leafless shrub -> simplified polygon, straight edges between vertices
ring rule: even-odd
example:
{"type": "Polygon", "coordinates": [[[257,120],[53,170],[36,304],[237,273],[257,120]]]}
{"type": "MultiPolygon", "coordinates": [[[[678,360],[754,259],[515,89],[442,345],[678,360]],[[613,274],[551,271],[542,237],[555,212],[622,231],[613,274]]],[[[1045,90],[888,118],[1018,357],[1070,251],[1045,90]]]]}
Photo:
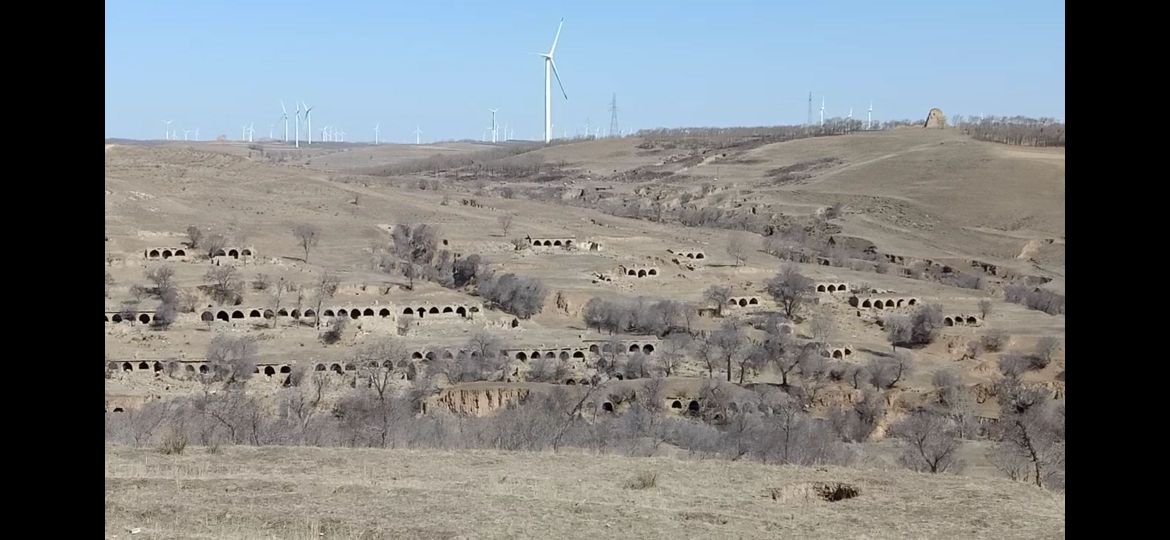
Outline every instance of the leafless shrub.
{"type": "Polygon", "coordinates": [[[638,490],[652,488],[657,486],[658,473],[650,470],[643,470],[638,473],[632,478],[626,481],[623,487],[630,489],[638,490]]]}
{"type": "Polygon", "coordinates": [[[1011,377],[1018,377],[1032,367],[1032,361],[1026,356],[1016,353],[1004,353],[1000,358],[998,362],[999,369],[1004,376],[1011,377]]]}
{"type": "Polygon", "coordinates": [[[992,313],[993,306],[992,301],[985,299],[979,301],[978,307],[982,319],[986,320],[988,316],[992,313]]]}
{"type": "Polygon", "coordinates": [[[212,369],[211,375],[217,379],[224,381],[224,386],[228,387],[246,381],[251,378],[254,373],[259,349],[258,343],[254,336],[244,336],[236,337],[225,334],[218,334],[210,342],[207,349],[206,358],[212,369]]]}
{"type": "Polygon", "coordinates": [[[498,217],[497,221],[501,228],[504,236],[506,237],[508,233],[508,229],[512,226],[514,217],[510,215],[503,215],[498,217]]]}
{"type": "Polygon", "coordinates": [[[985,333],[980,339],[980,343],[985,351],[998,352],[1004,349],[1011,342],[1011,336],[1005,331],[998,329],[985,333]]]}
{"type": "Polygon", "coordinates": [[[321,339],[323,343],[329,345],[337,343],[341,338],[348,323],[348,317],[339,316],[332,318],[325,332],[321,333],[321,339]]]}
{"type": "Polygon", "coordinates": [[[188,443],[187,436],[181,425],[172,425],[166,431],[161,441],[158,449],[160,453],[167,455],[181,455],[185,449],[188,443]]]}
{"type": "Polygon", "coordinates": [[[1046,367],[1061,344],[1058,339],[1052,336],[1046,336],[1037,341],[1035,356],[1037,359],[1038,369],[1046,367]]]}

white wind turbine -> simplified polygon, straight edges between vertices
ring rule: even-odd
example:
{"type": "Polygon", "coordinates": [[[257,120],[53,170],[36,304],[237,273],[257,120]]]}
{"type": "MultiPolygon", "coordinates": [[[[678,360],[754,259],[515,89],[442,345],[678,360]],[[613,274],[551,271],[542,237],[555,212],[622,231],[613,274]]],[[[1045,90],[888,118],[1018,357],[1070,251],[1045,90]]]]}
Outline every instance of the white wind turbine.
{"type": "Polygon", "coordinates": [[[416,145],[420,144],[420,136],[422,132],[419,126],[417,124],[416,127],[415,133],[416,137],[416,145]]]}
{"type": "Polygon", "coordinates": [[[273,139],[274,124],[270,124],[270,130],[269,139],[273,139]]]}
{"type": "Polygon", "coordinates": [[[380,123],[381,122],[377,123],[374,129],[375,137],[374,145],[375,143],[375,145],[379,144],[379,139],[380,123]]]}
{"type": "Polygon", "coordinates": [[[312,108],[302,101],[302,104],[305,108],[305,116],[307,136],[307,144],[311,145],[311,110],[312,108]]]}
{"type": "Polygon", "coordinates": [[[565,98],[567,101],[567,93],[564,92],[563,84],[559,78],[559,74],[556,68],[554,58],[555,48],[559,39],[559,35],[563,26],[563,17],[558,27],[552,46],[547,54],[541,53],[535,53],[545,58],[545,120],[544,139],[546,144],[550,142],[552,138],[551,93],[551,81],[553,76],[555,76],[565,98]]]}
{"type": "Polygon", "coordinates": [[[870,130],[872,125],[872,113],[873,109],[872,104],[872,100],[868,109],[867,116],[866,131],[870,130]]]}
{"type": "Polygon", "coordinates": [[[300,115],[301,115],[299,102],[295,104],[296,108],[294,114],[294,143],[296,148],[299,148],[299,137],[300,115]]]}
{"type": "Polygon", "coordinates": [[[172,120],[166,120],[162,121],[166,124],[165,131],[165,140],[170,140],[170,125],[172,122],[172,120]]]}
{"type": "Polygon", "coordinates": [[[496,122],[496,114],[499,109],[488,109],[492,114],[491,133],[492,143],[498,142],[498,128],[496,122]]]}
{"type": "Polygon", "coordinates": [[[249,125],[248,132],[248,142],[255,142],[253,141],[254,131],[254,123],[250,123],[249,125]]]}
{"type": "Polygon", "coordinates": [[[823,128],[824,124],[825,100],[823,96],[822,98],[822,104],[820,110],[820,126],[823,128]]]}
{"type": "Polygon", "coordinates": [[[288,133],[287,110],[285,105],[281,99],[282,117],[283,122],[284,120],[284,142],[287,143],[288,137],[288,133]]]}
{"type": "Polygon", "coordinates": [[[200,140],[199,131],[200,131],[198,127],[194,129],[194,139],[195,141],[199,141],[200,140]]]}
{"type": "Polygon", "coordinates": [[[185,129],[183,130],[184,134],[184,139],[182,140],[187,141],[188,139],[188,134],[193,130],[187,129],[185,129]]]}

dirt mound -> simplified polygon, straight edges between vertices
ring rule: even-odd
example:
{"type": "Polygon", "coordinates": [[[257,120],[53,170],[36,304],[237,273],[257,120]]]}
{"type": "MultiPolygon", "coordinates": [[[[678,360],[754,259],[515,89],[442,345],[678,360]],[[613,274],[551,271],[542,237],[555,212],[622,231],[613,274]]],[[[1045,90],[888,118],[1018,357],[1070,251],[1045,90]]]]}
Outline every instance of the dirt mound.
{"type": "Polygon", "coordinates": [[[932,108],[929,112],[924,125],[925,128],[941,128],[945,127],[945,118],[940,108],[932,108]]]}

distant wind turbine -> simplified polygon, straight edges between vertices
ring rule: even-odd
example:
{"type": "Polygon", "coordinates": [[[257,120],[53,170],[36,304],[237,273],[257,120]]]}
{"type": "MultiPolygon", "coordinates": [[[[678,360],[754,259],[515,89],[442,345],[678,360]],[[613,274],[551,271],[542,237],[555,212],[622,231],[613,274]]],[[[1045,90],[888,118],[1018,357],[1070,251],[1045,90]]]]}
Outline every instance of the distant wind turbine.
{"type": "Polygon", "coordinates": [[[185,129],[183,130],[184,134],[184,139],[182,140],[187,141],[188,139],[188,134],[193,130],[187,129],[185,129]]]}
{"type": "Polygon", "coordinates": [[[868,109],[867,115],[867,119],[866,130],[870,130],[872,125],[872,110],[873,112],[872,100],[868,109]]]}
{"type": "Polygon", "coordinates": [[[551,91],[551,85],[552,77],[555,76],[559,86],[565,99],[568,99],[556,68],[554,58],[555,48],[559,39],[559,35],[563,26],[563,17],[558,27],[552,46],[547,54],[541,53],[535,53],[545,58],[545,121],[544,140],[546,144],[550,142],[552,138],[551,91]]]}
{"type": "Polygon", "coordinates": [[[294,116],[294,143],[296,148],[299,148],[299,136],[300,118],[301,114],[299,101],[298,103],[297,101],[294,116]]]}
{"type": "Polygon", "coordinates": [[[307,137],[307,144],[311,145],[312,142],[311,137],[311,112],[312,108],[302,101],[302,104],[305,108],[305,114],[307,137]]]}
{"type": "Polygon", "coordinates": [[[415,136],[416,134],[416,145],[420,144],[420,136],[422,132],[419,126],[416,125],[415,136]]]}
{"type": "Polygon", "coordinates": [[[172,120],[166,120],[162,121],[166,124],[165,130],[165,134],[164,136],[165,140],[170,140],[170,125],[172,122],[172,120]]]}
{"type": "Polygon", "coordinates": [[[374,129],[375,137],[374,145],[375,143],[375,145],[379,144],[379,139],[380,123],[381,122],[377,123],[374,129]]]}
{"type": "Polygon", "coordinates": [[[287,110],[284,105],[283,100],[281,100],[282,116],[284,123],[284,142],[287,143],[288,137],[288,133],[287,110]]]}
{"type": "Polygon", "coordinates": [[[824,124],[825,100],[823,95],[822,97],[822,104],[820,110],[820,126],[823,128],[824,124]]]}

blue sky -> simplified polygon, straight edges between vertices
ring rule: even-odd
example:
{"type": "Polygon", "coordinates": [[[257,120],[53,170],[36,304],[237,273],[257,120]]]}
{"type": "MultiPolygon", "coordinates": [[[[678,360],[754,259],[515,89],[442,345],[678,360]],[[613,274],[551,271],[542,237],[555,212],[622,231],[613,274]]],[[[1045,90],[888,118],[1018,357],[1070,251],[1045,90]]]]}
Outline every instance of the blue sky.
{"type": "Polygon", "coordinates": [[[560,18],[566,19],[555,58],[569,101],[554,88],[553,121],[556,135],[609,125],[608,103],[616,91],[621,128],[798,124],[805,121],[810,90],[817,110],[824,95],[827,117],[846,115],[851,105],[860,119],[872,99],[875,119],[921,118],[935,105],[950,113],[1064,117],[1064,2],[1054,1],[746,1],[442,1],[196,1],[106,0],[106,136],[145,139],[162,139],[165,119],[181,130],[199,127],[201,138],[240,137],[240,125],[254,122],[256,137],[267,136],[271,123],[281,135],[279,99],[313,104],[314,139],[325,125],[340,126],[349,141],[372,140],[375,122],[380,122],[383,141],[413,142],[413,129],[420,124],[424,140],[480,138],[490,122],[489,108],[500,108],[497,121],[512,128],[517,138],[540,139],[543,127],[543,60],[532,53],[549,49],[560,18]]]}

